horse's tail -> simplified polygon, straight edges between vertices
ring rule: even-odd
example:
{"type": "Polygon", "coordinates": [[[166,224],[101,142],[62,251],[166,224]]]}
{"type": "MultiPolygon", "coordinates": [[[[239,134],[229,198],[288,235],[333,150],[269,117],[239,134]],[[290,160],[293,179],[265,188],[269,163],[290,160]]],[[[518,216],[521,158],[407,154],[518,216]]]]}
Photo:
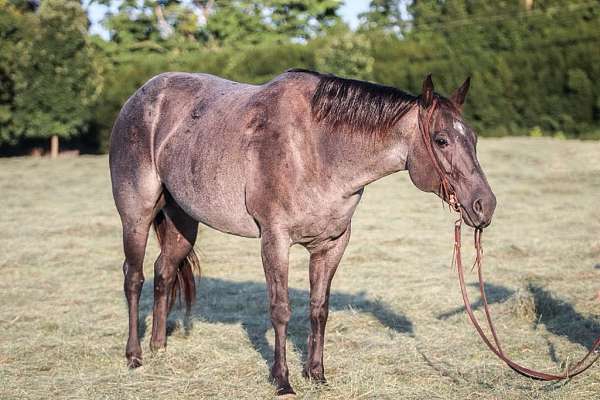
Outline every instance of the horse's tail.
{"type": "MultiPolygon", "coordinates": [[[[174,305],[176,299],[179,299],[179,304],[181,304],[181,295],[183,292],[183,297],[186,307],[186,311],[189,313],[196,299],[196,288],[194,271],[200,279],[201,273],[200,262],[193,248],[178,267],[176,277],[169,298],[168,310],[170,312],[174,305]]],[[[153,222],[153,226],[159,243],[162,248],[162,237],[164,236],[165,222],[165,216],[163,211],[159,210],[153,222]]]]}

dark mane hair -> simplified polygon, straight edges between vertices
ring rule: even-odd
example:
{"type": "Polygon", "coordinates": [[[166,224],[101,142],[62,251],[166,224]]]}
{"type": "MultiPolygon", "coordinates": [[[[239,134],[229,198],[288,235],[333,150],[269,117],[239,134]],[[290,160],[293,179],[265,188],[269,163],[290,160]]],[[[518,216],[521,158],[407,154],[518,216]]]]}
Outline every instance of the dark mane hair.
{"type": "Polygon", "coordinates": [[[313,116],[317,121],[325,123],[334,129],[343,128],[352,133],[369,133],[382,134],[388,132],[398,121],[403,116],[416,104],[417,97],[392,87],[358,80],[341,78],[333,75],[327,75],[312,71],[295,69],[289,72],[304,72],[318,76],[320,80],[311,99],[311,108],[313,116]]]}

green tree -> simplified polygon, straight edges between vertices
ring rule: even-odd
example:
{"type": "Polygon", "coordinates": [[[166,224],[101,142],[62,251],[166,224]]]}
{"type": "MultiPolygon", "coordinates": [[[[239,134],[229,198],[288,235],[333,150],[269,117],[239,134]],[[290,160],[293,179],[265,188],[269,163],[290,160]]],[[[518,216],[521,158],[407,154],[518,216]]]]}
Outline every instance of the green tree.
{"type": "Polygon", "coordinates": [[[29,34],[32,30],[31,25],[32,15],[22,11],[22,8],[16,6],[7,0],[0,0],[0,145],[15,145],[20,137],[21,132],[15,122],[15,116],[16,106],[14,101],[15,91],[15,76],[22,66],[20,55],[23,53],[23,49],[29,40],[29,34]]]}
{"type": "Polygon", "coordinates": [[[336,30],[331,30],[327,36],[314,44],[315,62],[317,69],[324,72],[334,73],[346,77],[358,79],[371,80],[373,77],[373,71],[374,59],[372,55],[371,43],[365,35],[357,34],[353,32],[344,26],[339,26],[336,30]]]}
{"type": "Polygon", "coordinates": [[[337,13],[339,8],[343,2],[339,0],[298,0],[294,1],[284,0],[264,0],[264,6],[267,10],[268,22],[273,26],[273,30],[275,34],[288,39],[301,39],[308,40],[322,34],[339,23],[340,19],[337,13]]]}
{"type": "Polygon", "coordinates": [[[159,33],[153,15],[153,7],[156,2],[132,0],[124,0],[119,2],[107,1],[101,1],[101,3],[110,6],[118,4],[116,12],[109,11],[105,17],[103,23],[109,32],[110,40],[121,45],[127,45],[138,42],[155,41],[159,39],[159,33]]]}
{"type": "Polygon", "coordinates": [[[600,83],[590,78],[600,73],[600,54],[592,49],[598,45],[597,27],[600,22],[600,6],[585,0],[573,0],[568,5],[556,0],[536,0],[532,2],[517,0],[498,2],[418,0],[408,7],[411,19],[402,32],[406,43],[417,43],[421,54],[411,68],[418,69],[424,73],[428,70],[441,77],[442,88],[446,89],[451,81],[457,82],[468,73],[474,77],[473,88],[469,95],[466,110],[474,124],[482,130],[511,133],[524,132],[538,125],[546,132],[565,130],[571,135],[577,135],[592,126],[600,123],[595,112],[600,83]]]}
{"type": "Polygon", "coordinates": [[[400,8],[400,0],[372,0],[369,5],[369,10],[359,15],[360,28],[367,31],[378,30],[384,31],[390,33],[399,33],[404,22],[400,8]]]}
{"type": "Polygon", "coordinates": [[[239,44],[257,44],[265,40],[272,34],[272,30],[264,23],[262,13],[262,8],[260,4],[252,1],[240,0],[219,2],[213,13],[209,16],[205,28],[210,39],[222,45],[239,44]]]}
{"type": "Polygon", "coordinates": [[[209,2],[197,0],[190,3],[177,0],[126,0],[120,1],[104,0],[98,2],[117,10],[106,14],[103,23],[109,32],[111,40],[130,50],[150,49],[164,51],[169,49],[185,47],[187,43],[195,43],[203,39],[203,33],[197,11],[201,11],[206,18],[213,7],[214,2],[209,2]]]}
{"type": "Polygon", "coordinates": [[[276,0],[251,1],[245,0],[231,0],[216,3],[214,11],[208,18],[206,29],[210,38],[222,45],[254,45],[269,42],[289,43],[291,41],[306,41],[322,34],[339,22],[338,10],[342,3],[342,0],[298,0],[294,1],[276,0]]]}
{"type": "Polygon", "coordinates": [[[94,59],[94,54],[87,38],[87,17],[78,0],[46,0],[41,3],[39,11],[39,25],[36,29],[31,42],[22,55],[23,65],[16,75],[15,96],[16,113],[15,122],[26,137],[37,138],[52,138],[52,155],[58,154],[58,138],[69,138],[78,134],[86,126],[95,100],[102,89],[101,74],[94,59]]]}

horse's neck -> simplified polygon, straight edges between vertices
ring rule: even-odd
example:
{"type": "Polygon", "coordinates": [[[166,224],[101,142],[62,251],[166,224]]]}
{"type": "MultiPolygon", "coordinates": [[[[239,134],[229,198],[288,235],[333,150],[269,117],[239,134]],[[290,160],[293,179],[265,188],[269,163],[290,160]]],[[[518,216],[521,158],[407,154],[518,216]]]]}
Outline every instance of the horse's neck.
{"type": "Polygon", "coordinates": [[[409,112],[406,116],[401,119],[393,132],[380,139],[369,137],[344,137],[343,134],[327,133],[323,141],[325,149],[323,155],[328,174],[337,186],[341,187],[344,192],[349,195],[354,193],[370,183],[375,181],[392,173],[406,169],[406,162],[411,139],[416,128],[416,113],[409,112]]]}

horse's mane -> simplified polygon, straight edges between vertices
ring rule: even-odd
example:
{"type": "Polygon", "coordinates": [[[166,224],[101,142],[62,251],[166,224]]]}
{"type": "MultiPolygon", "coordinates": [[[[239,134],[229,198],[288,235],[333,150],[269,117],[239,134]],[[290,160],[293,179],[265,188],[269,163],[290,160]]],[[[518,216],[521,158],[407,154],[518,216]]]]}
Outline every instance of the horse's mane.
{"type": "Polygon", "coordinates": [[[352,133],[374,134],[378,137],[387,132],[416,104],[417,97],[392,87],[359,80],[341,78],[330,74],[321,74],[317,72],[306,70],[294,69],[289,72],[303,72],[312,74],[320,78],[311,100],[311,108],[313,117],[317,121],[325,123],[333,130],[342,130],[352,133]]]}

